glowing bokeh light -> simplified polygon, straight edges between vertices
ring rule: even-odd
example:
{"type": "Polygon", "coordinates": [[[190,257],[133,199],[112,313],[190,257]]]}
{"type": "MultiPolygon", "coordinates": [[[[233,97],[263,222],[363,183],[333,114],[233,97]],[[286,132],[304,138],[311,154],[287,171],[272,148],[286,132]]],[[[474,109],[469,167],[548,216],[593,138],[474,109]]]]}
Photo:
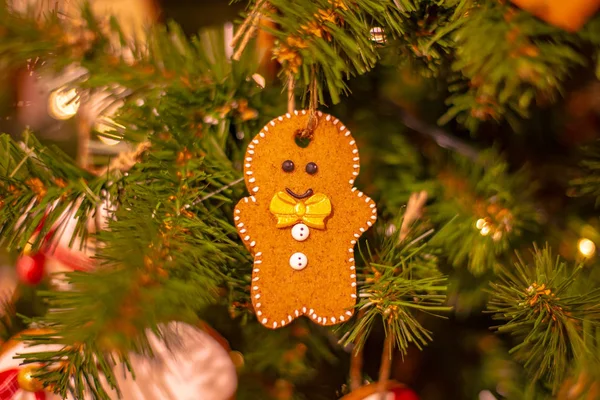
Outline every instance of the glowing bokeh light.
{"type": "Polygon", "coordinates": [[[581,238],[578,242],[578,249],[581,254],[586,257],[590,257],[594,255],[596,250],[596,247],[594,243],[590,240],[586,238],[581,238]]]}
{"type": "Polygon", "coordinates": [[[54,118],[60,120],[66,120],[76,115],[80,105],[80,99],[75,88],[67,89],[62,87],[50,93],[48,106],[49,114],[54,118]]]}
{"type": "Polygon", "coordinates": [[[125,128],[124,126],[115,122],[111,119],[107,117],[102,118],[95,124],[94,129],[98,134],[99,139],[105,144],[111,146],[116,145],[122,141],[122,135],[117,131],[125,128]]]}

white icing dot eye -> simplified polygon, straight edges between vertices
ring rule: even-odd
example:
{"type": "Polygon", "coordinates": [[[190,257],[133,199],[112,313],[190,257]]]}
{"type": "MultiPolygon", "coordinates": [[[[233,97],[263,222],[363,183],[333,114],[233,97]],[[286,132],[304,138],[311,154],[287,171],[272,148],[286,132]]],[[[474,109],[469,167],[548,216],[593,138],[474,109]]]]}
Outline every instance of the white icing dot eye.
{"type": "Polygon", "coordinates": [[[302,254],[304,253],[297,252],[292,255],[289,260],[290,267],[291,267],[295,270],[300,270],[304,269],[307,265],[308,261],[306,255],[302,254]]]}
{"type": "Polygon", "coordinates": [[[302,241],[306,240],[309,236],[310,232],[309,228],[305,224],[299,223],[301,224],[297,224],[292,228],[291,233],[293,238],[297,241],[302,241]]]}

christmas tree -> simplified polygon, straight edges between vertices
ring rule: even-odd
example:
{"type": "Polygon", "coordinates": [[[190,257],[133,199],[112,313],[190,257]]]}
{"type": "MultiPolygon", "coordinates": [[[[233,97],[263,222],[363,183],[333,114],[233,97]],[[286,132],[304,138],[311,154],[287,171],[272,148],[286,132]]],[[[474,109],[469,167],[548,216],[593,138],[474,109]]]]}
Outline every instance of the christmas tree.
{"type": "Polygon", "coordinates": [[[599,0],[304,0],[258,0],[245,3],[4,0],[0,6],[0,246],[0,399],[360,399],[595,399],[600,397],[600,279],[595,243],[599,243],[600,21],[599,0]]]}

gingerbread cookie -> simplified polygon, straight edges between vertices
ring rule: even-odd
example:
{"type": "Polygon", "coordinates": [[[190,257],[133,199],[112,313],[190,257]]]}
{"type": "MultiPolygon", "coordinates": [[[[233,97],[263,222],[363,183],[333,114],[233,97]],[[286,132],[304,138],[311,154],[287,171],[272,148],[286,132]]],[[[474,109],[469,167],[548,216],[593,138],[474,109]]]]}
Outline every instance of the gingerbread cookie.
{"type": "Polygon", "coordinates": [[[301,315],[306,315],[321,325],[331,325],[345,321],[353,315],[356,298],[356,280],[354,248],[359,237],[374,224],[377,217],[375,202],[352,186],[359,172],[359,158],[357,146],[349,131],[341,122],[330,115],[317,112],[318,123],[308,147],[300,147],[296,142],[296,133],[307,126],[309,112],[302,110],[276,118],[267,124],[248,146],[245,158],[244,175],[246,184],[251,196],[243,198],[235,208],[234,220],[240,237],[254,256],[251,297],[259,322],[272,329],[284,326],[301,315]]]}

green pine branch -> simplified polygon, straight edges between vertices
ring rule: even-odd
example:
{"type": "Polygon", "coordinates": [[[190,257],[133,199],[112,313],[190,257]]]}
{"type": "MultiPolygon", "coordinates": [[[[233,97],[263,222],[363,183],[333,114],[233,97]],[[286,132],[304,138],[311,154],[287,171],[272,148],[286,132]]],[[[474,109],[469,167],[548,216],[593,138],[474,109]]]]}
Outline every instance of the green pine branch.
{"type": "Polygon", "coordinates": [[[545,22],[509,3],[485,1],[487,2],[474,2],[463,22],[452,34],[455,42],[455,58],[452,69],[461,73],[463,81],[450,87],[453,93],[448,100],[449,109],[439,122],[446,123],[454,118],[474,132],[482,121],[505,119],[512,123],[520,117],[527,117],[532,104],[549,104],[555,102],[562,92],[564,83],[577,67],[590,64],[582,50],[591,43],[584,33],[568,33],[545,22]]]}
{"type": "MultiPolygon", "coordinates": [[[[381,246],[373,252],[368,248],[365,261],[366,265],[359,273],[359,301],[356,306],[362,316],[353,321],[343,338],[343,344],[355,344],[359,348],[363,346],[375,323],[382,321],[387,335],[391,336],[395,344],[404,355],[412,343],[420,349],[433,339],[430,332],[422,324],[422,316],[426,314],[438,316],[443,313],[450,311],[451,307],[445,306],[446,296],[446,278],[437,269],[438,258],[429,243],[432,230],[426,231],[425,225],[416,225],[405,239],[401,242],[399,229],[381,241],[381,246]]],[[[395,222],[401,223],[401,219],[395,222]]]]}
{"type": "Polygon", "coordinates": [[[30,132],[25,132],[22,141],[17,143],[7,135],[0,135],[0,244],[11,250],[22,250],[29,242],[33,251],[37,250],[53,227],[58,230],[66,220],[62,217],[67,213],[79,218],[76,232],[83,238],[87,237],[86,226],[87,216],[94,213],[96,207],[101,201],[100,193],[103,183],[94,179],[93,175],[79,168],[65,155],[57,149],[42,146],[30,132]],[[34,233],[39,228],[39,234],[34,237],[34,233]]]}
{"type": "MultiPolygon", "coordinates": [[[[217,104],[231,94],[231,89],[239,86],[241,80],[245,81],[256,69],[257,63],[250,52],[242,61],[232,65],[225,55],[225,45],[222,35],[209,30],[188,39],[177,24],[157,25],[148,30],[145,38],[125,38],[115,18],[106,19],[93,14],[89,4],[84,5],[80,17],[59,18],[55,13],[50,13],[43,19],[36,19],[32,16],[12,13],[5,3],[0,5],[0,24],[3,28],[0,34],[0,70],[31,65],[34,72],[43,73],[47,71],[60,73],[68,66],[80,66],[86,72],[73,77],[65,85],[78,88],[78,94],[86,101],[88,92],[82,89],[105,91],[117,85],[128,90],[113,96],[116,101],[135,99],[147,100],[160,98],[167,87],[191,91],[203,88],[223,97],[215,99],[217,104]],[[225,85],[222,91],[219,85],[225,85]]],[[[107,108],[113,103],[107,102],[107,108]]]]}
{"type": "Polygon", "coordinates": [[[534,380],[539,380],[549,385],[556,392],[573,364],[586,360],[597,360],[597,347],[584,337],[584,325],[589,324],[596,326],[600,321],[600,290],[596,288],[585,288],[587,283],[581,267],[569,267],[557,257],[554,257],[548,246],[543,249],[534,248],[533,260],[529,263],[520,257],[513,270],[507,268],[503,269],[497,281],[491,283],[490,298],[488,307],[494,318],[505,322],[496,328],[499,333],[507,333],[514,337],[517,343],[511,350],[511,354],[526,367],[534,380]]]}
{"type": "MultiPolygon", "coordinates": [[[[43,292],[51,311],[34,322],[53,330],[51,334],[32,337],[33,344],[53,343],[65,346],[59,351],[25,355],[26,362],[40,362],[47,366],[39,377],[63,397],[69,392],[81,399],[84,393],[106,400],[114,383],[114,373],[121,363],[126,367],[129,352],[143,352],[146,347],[145,332],[163,322],[180,319],[190,320],[208,305],[235,299],[247,303],[251,263],[230,222],[234,197],[242,196],[238,161],[249,135],[259,124],[255,102],[268,109],[262,90],[250,80],[253,62],[232,63],[227,59],[222,34],[205,32],[188,40],[173,24],[169,30],[159,28],[151,39],[155,50],[140,56],[140,63],[115,62],[95,53],[86,55],[99,63],[90,67],[84,81],[78,81],[82,95],[89,88],[105,88],[108,82],[120,82],[138,95],[143,92],[143,103],[135,103],[136,96],[129,96],[114,119],[117,130],[111,134],[129,142],[147,141],[148,145],[133,167],[124,172],[117,169],[98,176],[80,168],[57,151],[43,146],[29,134],[24,135],[24,146],[4,136],[0,150],[2,217],[0,238],[13,249],[22,249],[46,215],[38,241],[55,225],[65,210],[75,210],[80,222],[76,232],[85,240],[92,235],[85,232],[85,222],[101,202],[109,200],[117,207],[107,229],[92,236],[96,244],[95,272],[77,272],[66,275],[71,290],[43,292]],[[150,74],[139,74],[139,67],[154,62],[158,67],[150,74]],[[166,74],[167,68],[177,69],[178,74],[166,74]]],[[[35,23],[22,21],[32,40],[22,51],[1,55],[16,63],[43,38],[35,23]]],[[[54,41],[45,55],[48,62],[68,59],[54,41]]],[[[9,22],[6,32],[23,37],[16,27],[18,21],[1,13],[9,22]]],[[[90,28],[98,27],[93,16],[87,15],[90,28]]],[[[62,24],[58,19],[50,18],[48,23],[62,24]]]]}
{"type": "MultiPolygon", "coordinates": [[[[217,301],[220,289],[245,291],[248,282],[251,264],[237,239],[234,227],[226,221],[228,212],[222,202],[231,203],[226,191],[202,202],[197,201],[226,186],[236,174],[230,169],[222,169],[218,162],[218,157],[206,156],[205,142],[212,146],[210,136],[201,141],[180,129],[165,137],[151,135],[152,149],[141,161],[108,190],[119,205],[106,231],[96,237],[100,245],[95,258],[97,271],[89,273],[73,273],[66,275],[72,290],[45,293],[51,311],[36,322],[53,330],[52,334],[34,338],[35,343],[51,342],[66,345],[62,351],[27,356],[27,360],[49,365],[41,378],[63,396],[72,391],[79,399],[87,390],[103,400],[109,395],[102,390],[100,376],[105,376],[111,383],[111,350],[116,350],[126,359],[126,354],[144,345],[145,329],[155,329],[159,323],[176,319],[190,320],[199,309],[217,301]],[[52,362],[61,359],[64,369],[55,370],[52,362]],[[106,366],[99,369],[94,360],[106,360],[106,366]]],[[[160,109],[164,122],[169,123],[168,110],[160,109]]]]}
{"type": "Polygon", "coordinates": [[[477,163],[463,157],[456,157],[454,166],[443,170],[437,174],[438,196],[428,209],[431,219],[442,226],[432,243],[442,249],[454,267],[467,266],[471,272],[478,275],[490,270],[495,270],[518,242],[522,241],[537,230],[538,217],[533,196],[537,187],[526,168],[510,173],[508,164],[492,152],[482,153],[477,163]]]}
{"type": "Polygon", "coordinates": [[[577,177],[571,180],[570,185],[574,188],[578,195],[585,196],[591,196],[596,198],[596,203],[600,205],[600,142],[597,141],[584,147],[581,152],[580,168],[577,172],[577,177]]]}
{"type": "MultiPolygon", "coordinates": [[[[392,0],[379,1],[369,0],[358,1],[346,0],[315,0],[299,2],[280,0],[268,1],[268,6],[262,7],[261,12],[274,23],[275,27],[260,27],[275,37],[277,41],[274,57],[282,63],[285,69],[293,74],[297,81],[308,87],[312,78],[312,69],[318,71],[319,97],[324,101],[324,93],[328,94],[334,104],[340,102],[340,94],[347,92],[346,81],[350,77],[365,73],[374,67],[379,57],[375,43],[371,39],[370,29],[374,27],[385,27],[386,35],[392,38],[402,33],[400,10],[392,0]]],[[[409,1],[401,1],[412,8],[409,1]]]]}

